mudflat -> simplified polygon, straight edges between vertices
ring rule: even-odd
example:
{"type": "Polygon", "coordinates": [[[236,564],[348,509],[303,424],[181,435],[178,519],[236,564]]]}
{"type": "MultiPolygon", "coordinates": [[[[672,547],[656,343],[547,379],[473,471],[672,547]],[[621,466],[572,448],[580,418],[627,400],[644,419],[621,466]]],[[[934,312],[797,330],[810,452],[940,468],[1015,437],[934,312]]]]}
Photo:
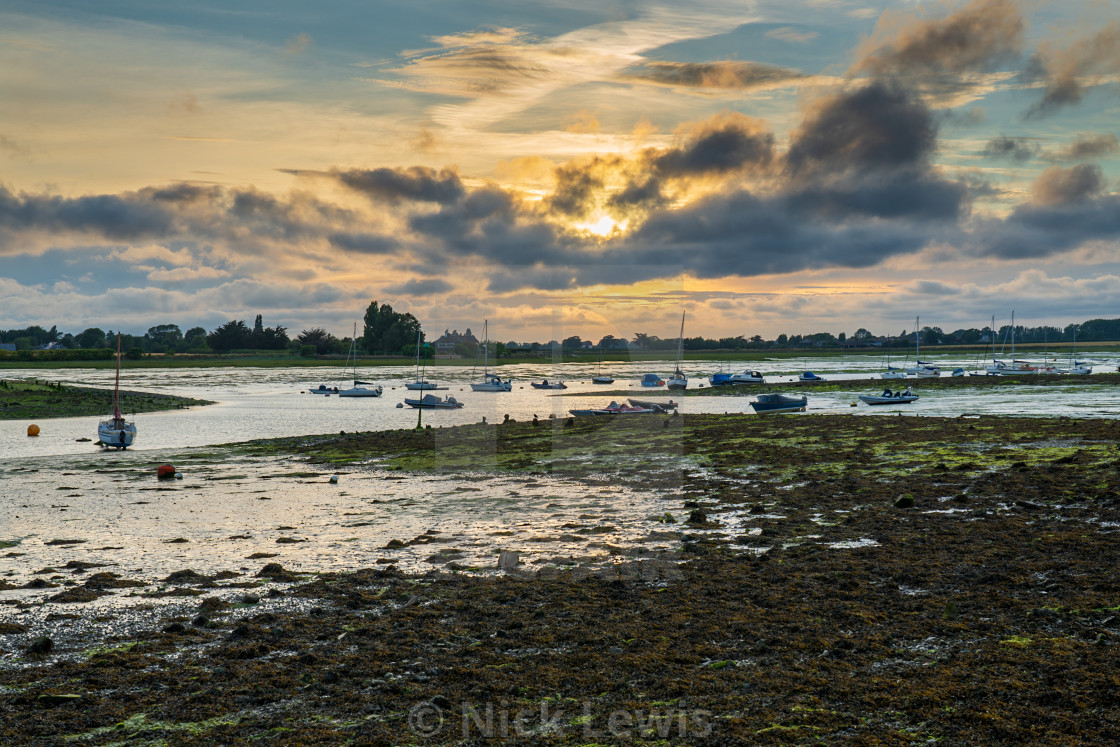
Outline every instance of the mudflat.
{"type": "Polygon", "coordinates": [[[1101,744],[1119,742],[1120,579],[1114,570],[1120,517],[1120,423],[1108,420],[809,416],[606,417],[288,439],[237,446],[241,453],[291,454],[314,464],[387,467],[416,480],[433,471],[469,475],[479,453],[491,471],[558,474],[678,492],[681,510],[666,515],[663,529],[679,539],[678,556],[653,558],[623,554],[597,567],[532,566],[510,551],[496,555],[490,568],[403,574],[387,562],[343,573],[297,574],[261,557],[250,570],[201,575],[185,569],[161,580],[148,605],[109,611],[90,602],[152,585],[143,569],[63,568],[37,576],[54,585],[0,606],[0,744],[153,744],[732,744],[1101,744]],[[22,620],[43,620],[43,613],[82,632],[55,641],[22,620]]]}
{"type": "MultiPolygon", "coordinates": [[[[64,417],[101,416],[111,414],[113,406],[113,390],[50,382],[0,379],[0,420],[27,419],[42,419],[64,417]]],[[[123,404],[128,413],[156,411],[211,404],[207,401],[165,394],[122,390],[120,394],[123,404]]]]}

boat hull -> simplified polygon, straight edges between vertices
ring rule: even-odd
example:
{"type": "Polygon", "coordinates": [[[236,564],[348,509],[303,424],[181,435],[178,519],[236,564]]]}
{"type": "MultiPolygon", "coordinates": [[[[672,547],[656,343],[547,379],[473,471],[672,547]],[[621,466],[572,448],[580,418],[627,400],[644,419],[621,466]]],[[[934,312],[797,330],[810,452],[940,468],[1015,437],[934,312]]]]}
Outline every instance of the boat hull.
{"type": "Polygon", "coordinates": [[[381,397],[383,392],[381,386],[374,389],[362,387],[355,387],[350,389],[341,390],[337,393],[339,397],[381,397]]]}
{"type": "Polygon", "coordinates": [[[553,384],[531,383],[532,388],[537,389],[567,389],[567,386],[562,383],[553,384]]]}
{"type": "Polygon", "coordinates": [[[919,399],[919,395],[909,395],[898,397],[888,397],[869,395],[860,395],[859,399],[866,404],[873,406],[882,405],[889,405],[906,404],[911,403],[919,399]]]}
{"type": "Polygon", "coordinates": [[[786,395],[760,395],[758,400],[749,403],[757,414],[767,414],[803,411],[807,408],[807,397],[798,398],[786,395]]]}
{"type": "Polygon", "coordinates": [[[592,383],[597,384],[614,384],[614,379],[610,377],[604,376],[597,376],[592,379],[592,383]]]}
{"type": "Polygon", "coordinates": [[[447,390],[449,387],[441,387],[432,382],[424,381],[418,381],[416,382],[410,382],[405,384],[405,389],[413,391],[434,391],[447,390]]]}
{"type": "Polygon", "coordinates": [[[120,423],[111,419],[98,424],[98,441],[103,446],[121,449],[127,448],[134,443],[137,431],[135,425],[126,421],[120,423]]]}
{"type": "Polygon", "coordinates": [[[472,383],[471,385],[472,391],[479,392],[507,392],[511,391],[512,387],[510,383],[495,384],[486,382],[488,383],[472,383]]]}
{"type": "Polygon", "coordinates": [[[459,409],[463,407],[463,403],[459,402],[451,397],[443,399],[434,396],[417,399],[404,399],[406,405],[415,409],[459,409]]]}

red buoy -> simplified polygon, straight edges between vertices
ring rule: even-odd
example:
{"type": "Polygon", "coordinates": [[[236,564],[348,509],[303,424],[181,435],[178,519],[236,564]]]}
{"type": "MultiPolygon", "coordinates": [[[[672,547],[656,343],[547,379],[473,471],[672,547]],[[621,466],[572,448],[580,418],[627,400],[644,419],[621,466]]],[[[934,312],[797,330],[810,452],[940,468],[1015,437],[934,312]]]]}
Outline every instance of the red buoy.
{"type": "Polygon", "coordinates": [[[159,466],[157,469],[157,479],[169,479],[174,477],[176,470],[174,466],[165,464],[159,466]]]}

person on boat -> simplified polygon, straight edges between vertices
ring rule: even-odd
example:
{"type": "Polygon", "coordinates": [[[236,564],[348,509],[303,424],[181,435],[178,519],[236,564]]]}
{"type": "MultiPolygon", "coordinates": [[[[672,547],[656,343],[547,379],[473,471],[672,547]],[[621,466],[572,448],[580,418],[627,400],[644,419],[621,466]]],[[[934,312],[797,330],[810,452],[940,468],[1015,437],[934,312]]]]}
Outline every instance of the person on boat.
{"type": "Polygon", "coordinates": [[[886,397],[890,397],[895,396],[890,388],[885,388],[883,394],[880,396],[886,397]]]}

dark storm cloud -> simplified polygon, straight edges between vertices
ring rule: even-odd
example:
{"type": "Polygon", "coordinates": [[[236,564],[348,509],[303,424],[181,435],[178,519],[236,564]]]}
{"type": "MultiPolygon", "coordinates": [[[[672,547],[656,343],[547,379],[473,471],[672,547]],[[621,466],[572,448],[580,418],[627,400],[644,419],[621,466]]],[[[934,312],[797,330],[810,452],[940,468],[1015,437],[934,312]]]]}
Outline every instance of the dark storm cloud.
{"type": "Polygon", "coordinates": [[[1001,135],[987,143],[981,153],[985,156],[991,158],[1009,159],[1020,162],[1028,161],[1038,155],[1040,149],[1037,143],[1028,138],[1018,138],[1001,135]]]}
{"type": "Polygon", "coordinates": [[[1017,4],[1011,0],[974,0],[947,17],[930,19],[887,13],[882,16],[873,35],[857,51],[858,60],[851,68],[850,73],[884,77],[898,76],[921,79],[989,69],[996,64],[1016,57],[1022,45],[1024,24],[1017,4]]]}
{"type": "Polygon", "coordinates": [[[976,233],[972,247],[977,254],[1006,259],[1034,259],[1048,257],[1076,248],[1090,240],[1114,240],[1120,236],[1120,196],[1113,194],[1099,194],[1071,202],[1040,205],[1029,203],[1018,206],[1005,221],[991,221],[976,233]]]}
{"type": "Polygon", "coordinates": [[[438,278],[417,278],[398,285],[386,287],[384,291],[388,293],[413,297],[422,296],[439,295],[453,290],[453,286],[446,281],[438,278]]]}
{"type": "Polygon", "coordinates": [[[1031,57],[1025,78],[1045,82],[1045,90],[1041,99],[1028,109],[1027,118],[1040,117],[1054,113],[1064,107],[1079,104],[1083,98],[1086,84],[1085,77],[1092,75],[1115,75],[1120,73],[1120,23],[1113,22],[1087,39],[1079,39],[1062,49],[1044,48],[1031,57]]]}
{"type": "Polygon", "coordinates": [[[411,201],[419,201],[443,204],[454,202],[463,198],[465,190],[457,173],[449,169],[438,170],[417,166],[408,168],[380,168],[369,170],[349,170],[332,172],[342,184],[375,200],[393,204],[411,201]]]}
{"type": "Polygon", "coordinates": [[[665,176],[689,175],[738,170],[752,164],[765,166],[773,157],[774,134],[757,130],[746,117],[721,117],[698,133],[683,147],[668,150],[650,159],[652,168],[665,176]]]}
{"type": "Polygon", "coordinates": [[[798,70],[754,62],[725,60],[699,63],[663,62],[646,62],[639,68],[623,74],[622,79],[667,86],[712,89],[750,90],[798,80],[808,76],[798,70]]]}
{"type": "MultiPolygon", "coordinates": [[[[24,230],[98,235],[110,240],[121,241],[140,239],[169,232],[174,224],[174,213],[170,208],[128,195],[99,195],[70,198],[48,195],[15,194],[0,186],[0,231],[9,232],[24,230]]],[[[6,248],[7,241],[2,243],[0,249],[6,248]]]]}
{"type": "Polygon", "coordinates": [[[877,81],[853,91],[840,93],[817,102],[807,114],[806,120],[795,134],[786,157],[787,168],[794,178],[822,173],[896,167],[925,163],[936,148],[936,128],[928,108],[917,98],[895,83],[877,81]]]}

